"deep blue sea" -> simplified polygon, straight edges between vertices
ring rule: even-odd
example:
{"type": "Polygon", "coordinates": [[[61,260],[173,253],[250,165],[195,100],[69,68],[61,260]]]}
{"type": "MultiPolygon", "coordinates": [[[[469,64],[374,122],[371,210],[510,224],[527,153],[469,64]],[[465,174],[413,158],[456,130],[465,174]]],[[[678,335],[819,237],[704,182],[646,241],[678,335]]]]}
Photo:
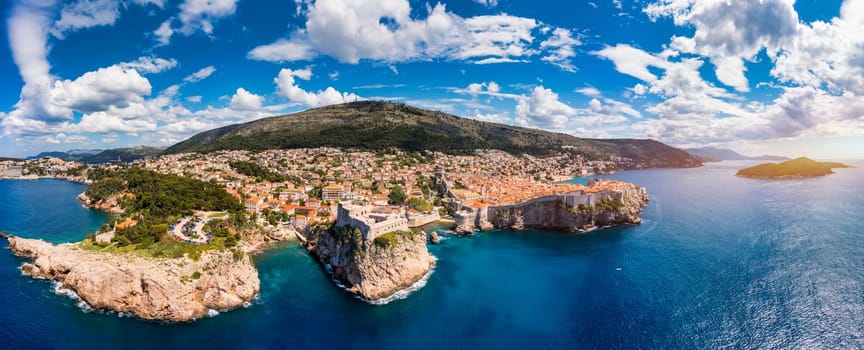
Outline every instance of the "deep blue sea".
{"type": "MultiPolygon", "coordinates": [[[[381,306],[368,305],[337,288],[303,249],[292,243],[277,247],[256,258],[262,281],[262,297],[252,306],[188,324],[163,324],[81,310],[70,298],[53,294],[51,283],[20,276],[18,260],[0,245],[0,349],[18,348],[243,349],[301,348],[340,349],[550,348],[627,349],[713,348],[776,349],[803,348],[843,349],[864,347],[864,168],[840,169],[836,175],[815,179],[778,181],[734,178],[733,173],[745,163],[719,163],[700,168],[623,172],[605,177],[631,181],[647,188],[651,196],[640,226],[603,229],[582,236],[532,231],[495,231],[465,238],[449,238],[430,249],[439,261],[426,287],[403,299],[381,306]]],[[[73,197],[85,187],[61,181],[44,180],[33,182],[0,180],[0,230],[59,242],[82,239],[86,231],[96,229],[107,216],[82,209],[73,197]]]]}

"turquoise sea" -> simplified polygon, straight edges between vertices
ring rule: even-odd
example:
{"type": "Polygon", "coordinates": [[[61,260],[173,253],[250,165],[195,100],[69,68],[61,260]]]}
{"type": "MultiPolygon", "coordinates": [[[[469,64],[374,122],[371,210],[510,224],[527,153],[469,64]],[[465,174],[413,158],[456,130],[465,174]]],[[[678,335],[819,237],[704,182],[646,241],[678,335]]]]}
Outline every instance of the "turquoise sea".
{"type": "MultiPolygon", "coordinates": [[[[262,295],[252,306],[188,324],[163,324],[81,310],[72,299],[52,293],[52,283],[22,276],[17,268],[22,262],[7,251],[5,240],[0,246],[0,349],[126,348],[131,349],[265,349],[282,348],[361,349],[524,348],[657,349],[751,348],[768,349],[810,348],[841,349],[864,347],[864,174],[863,163],[824,178],[779,181],[740,179],[732,175],[746,163],[719,163],[700,168],[633,171],[604,176],[636,183],[647,188],[651,196],[640,226],[609,228],[581,235],[528,231],[516,232],[500,230],[465,238],[449,238],[430,249],[439,261],[426,286],[405,299],[381,306],[370,305],[338,289],[303,249],[291,243],[277,247],[256,258],[262,281],[262,295]]],[[[57,242],[78,240],[108,217],[82,208],[73,198],[84,186],[56,180],[0,181],[0,230],[57,242]]]]}

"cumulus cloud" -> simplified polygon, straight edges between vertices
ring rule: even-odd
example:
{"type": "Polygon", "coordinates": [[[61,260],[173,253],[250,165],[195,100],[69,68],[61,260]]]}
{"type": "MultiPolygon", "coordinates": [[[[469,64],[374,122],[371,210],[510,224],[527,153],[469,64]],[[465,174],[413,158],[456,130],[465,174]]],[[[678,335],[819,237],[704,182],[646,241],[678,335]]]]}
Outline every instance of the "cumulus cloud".
{"type": "Polygon", "coordinates": [[[176,18],[172,18],[165,21],[153,32],[159,45],[166,45],[170,43],[170,38],[176,33],[188,36],[200,31],[209,36],[213,35],[214,23],[219,20],[232,15],[236,12],[236,6],[237,0],[186,0],[178,6],[180,11],[176,18]],[[174,27],[175,20],[179,23],[179,27],[174,27]]]}
{"type": "Polygon", "coordinates": [[[209,66],[203,68],[188,76],[183,79],[185,82],[192,83],[198,82],[207,78],[213,74],[217,69],[213,66],[209,66]]]}
{"type": "Polygon", "coordinates": [[[619,72],[642,79],[643,83],[638,84],[632,90],[637,93],[651,93],[661,98],[660,102],[649,104],[645,110],[659,118],[645,119],[632,126],[646,136],[681,145],[723,144],[738,140],[758,141],[816,135],[834,135],[852,132],[864,133],[864,100],[853,91],[847,90],[839,94],[823,90],[818,84],[814,86],[802,85],[780,87],[781,95],[769,103],[749,102],[741,96],[731,93],[704,80],[699,73],[704,62],[698,58],[681,58],[667,53],[653,54],[624,45],[600,50],[597,55],[613,61],[619,72]],[[661,68],[663,73],[659,76],[645,73],[649,65],[661,68]]]}
{"type": "Polygon", "coordinates": [[[148,80],[140,75],[135,69],[122,67],[122,65],[114,65],[91,72],[86,73],[74,80],[66,80],[56,81],[48,92],[52,98],[51,103],[58,106],[87,113],[107,109],[112,106],[125,107],[132,102],[140,102],[145,95],[149,95],[151,91],[151,86],[148,80]]]}
{"type": "Polygon", "coordinates": [[[349,0],[319,0],[312,4],[307,4],[305,27],[293,32],[288,39],[280,39],[270,44],[256,47],[246,55],[251,59],[277,62],[300,61],[313,59],[319,55],[327,55],[345,63],[356,63],[364,59],[392,63],[440,58],[484,64],[527,61],[532,57],[545,52],[543,60],[567,70],[576,70],[569,61],[575,54],[572,47],[582,44],[566,29],[550,30],[533,19],[513,16],[505,14],[464,18],[447,11],[445,5],[438,3],[433,6],[427,6],[425,19],[414,16],[408,0],[373,0],[360,2],[349,0]],[[545,39],[537,46],[538,39],[545,39]]]}
{"type": "Polygon", "coordinates": [[[277,91],[279,95],[287,98],[293,103],[311,107],[315,107],[357,101],[360,97],[353,93],[341,92],[332,87],[327,87],[326,89],[313,92],[305,90],[297,85],[297,79],[304,80],[310,80],[312,76],[311,68],[297,70],[285,69],[281,69],[274,82],[277,86],[277,91]]]}
{"type": "Polygon", "coordinates": [[[540,44],[540,48],[549,50],[549,53],[542,60],[550,63],[566,71],[573,72],[577,70],[570,59],[575,56],[575,52],[574,47],[582,44],[580,40],[572,37],[571,31],[563,28],[556,28],[550,38],[540,44]]]}
{"type": "Polygon", "coordinates": [[[178,31],[187,35],[200,30],[207,34],[212,34],[213,26],[212,21],[232,15],[236,12],[236,0],[186,0],[180,6],[181,13],[177,16],[182,24],[178,31]]]}
{"type": "MultiPolygon", "coordinates": [[[[151,83],[143,74],[154,74],[174,68],[179,64],[175,59],[146,56],[85,72],[76,78],[66,79],[52,75],[48,59],[48,38],[55,26],[52,17],[56,10],[54,2],[27,1],[14,3],[8,21],[10,45],[14,60],[24,81],[19,100],[12,112],[0,113],[0,125],[4,136],[14,138],[18,144],[77,144],[92,143],[91,137],[102,137],[103,142],[113,142],[122,134],[138,136],[147,142],[166,142],[179,140],[193,133],[230,123],[247,121],[285,110],[286,105],[263,105],[264,98],[239,88],[224,108],[209,106],[197,111],[188,110],[179,100],[180,84],[171,85],[153,96],[151,83]]],[[[214,67],[206,67],[187,78],[186,82],[202,80],[214,72],[214,67]]],[[[137,4],[164,5],[158,1],[136,1],[137,4]]],[[[191,96],[186,101],[201,102],[201,96],[191,96]]]]}
{"type": "Polygon", "coordinates": [[[840,16],[828,22],[816,21],[809,24],[798,24],[798,34],[781,48],[771,73],[782,81],[797,84],[816,87],[826,86],[829,90],[837,94],[849,91],[864,96],[864,59],[860,56],[864,46],[864,38],[861,34],[864,30],[864,1],[845,1],[841,7],[840,16]]]}
{"type": "Polygon", "coordinates": [[[52,30],[52,34],[62,39],[65,33],[84,28],[88,28],[98,26],[113,25],[119,16],[119,3],[115,0],[82,0],[64,5],[60,13],[59,19],[55,22],[52,30]]]}
{"type": "MultiPolygon", "coordinates": [[[[83,29],[101,26],[110,26],[114,25],[120,16],[122,10],[132,4],[142,6],[146,6],[152,4],[160,8],[164,7],[164,0],[136,0],[130,1],[108,0],[78,0],[65,3],[61,9],[58,17],[54,22],[50,31],[52,35],[61,40],[65,38],[66,34],[83,29]]],[[[41,1],[47,5],[53,5],[54,1],[41,1]]]]}
{"type": "Polygon", "coordinates": [[[539,86],[534,88],[531,95],[518,101],[516,108],[516,121],[517,125],[540,127],[545,129],[558,130],[566,129],[570,116],[576,115],[576,110],[568,105],[559,100],[559,95],[551,90],[544,87],[539,86]]]}
{"type": "Polygon", "coordinates": [[[758,53],[765,48],[771,56],[775,55],[781,45],[797,33],[798,17],[794,7],[794,0],[730,1],[722,0],[662,0],[648,6],[644,11],[653,19],[666,16],[672,17],[677,25],[692,25],[696,29],[693,37],[673,37],[671,44],[672,49],[689,53],[695,53],[709,58],[716,68],[716,74],[719,81],[742,92],[749,91],[749,82],[745,75],[746,70],[745,61],[753,61],[758,53]]]}
{"type": "Polygon", "coordinates": [[[240,110],[260,110],[263,104],[264,98],[261,96],[251,93],[243,88],[241,87],[236,90],[235,94],[231,98],[229,106],[233,109],[240,110]]]}

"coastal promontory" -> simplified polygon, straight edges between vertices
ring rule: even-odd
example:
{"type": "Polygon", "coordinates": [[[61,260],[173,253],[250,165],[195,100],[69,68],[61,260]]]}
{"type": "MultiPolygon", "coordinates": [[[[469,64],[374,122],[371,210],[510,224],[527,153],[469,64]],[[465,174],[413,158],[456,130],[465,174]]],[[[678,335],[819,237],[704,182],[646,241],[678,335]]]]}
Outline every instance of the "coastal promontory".
{"type": "Polygon", "coordinates": [[[740,177],[770,179],[794,179],[816,177],[829,175],[834,173],[833,169],[842,168],[848,168],[849,166],[841,163],[833,162],[818,162],[805,157],[799,158],[780,163],[765,163],[739,170],[735,175],[740,177]]]}
{"type": "Polygon", "coordinates": [[[344,286],[348,291],[374,303],[387,299],[400,291],[408,289],[424,278],[435,264],[435,258],[430,255],[426,247],[427,239],[425,233],[412,231],[395,231],[384,233],[374,238],[366,237],[360,229],[348,226],[336,227],[318,226],[310,230],[306,248],[321,262],[336,281],[344,286]]]}
{"type": "Polygon", "coordinates": [[[260,284],[256,269],[247,255],[233,253],[229,251],[204,251],[197,260],[189,257],[177,258],[152,258],[133,253],[118,254],[104,253],[87,249],[85,244],[51,244],[44,241],[8,236],[9,248],[14,255],[31,260],[20,267],[23,273],[35,278],[50,279],[62,284],[57,288],[73,292],[84,302],[94,309],[131,314],[142,319],[178,322],[189,321],[207,316],[215,311],[222,311],[238,308],[252,301],[259,294],[260,284]]]}

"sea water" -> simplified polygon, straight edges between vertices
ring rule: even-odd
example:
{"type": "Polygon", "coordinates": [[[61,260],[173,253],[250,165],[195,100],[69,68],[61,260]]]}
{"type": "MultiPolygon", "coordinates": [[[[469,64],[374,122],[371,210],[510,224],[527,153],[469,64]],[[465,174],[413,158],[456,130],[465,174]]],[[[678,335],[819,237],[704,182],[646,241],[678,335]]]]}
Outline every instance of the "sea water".
{"type": "MultiPolygon", "coordinates": [[[[468,237],[448,237],[429,249],[439,260],[425,287],[402,299],[383,305],[369,304],[336,287],[302,247],[286,242],[255,258],[262,282],[260,297],[248,307],[191,323],[169,324],[82,310],[75,300],[54,293],[51,282],[23,277],[17,267],[24,261],[14,257],[0,245],[0,348],[74,348],[207,349],[336,348],[340,349],[543,348],[864,348],[864,172],[862,168],[840,169],[832,176],[802,180],[756,180],[733,177],[736,170],[748,164],[723,162],[699,168],[633,171],[603,176],[633,182],[648,189],[651,200],[642,215],[643,225],[596,230],[584,235],[530,231],[497,230],[468,237]]],[[[0,180],[0,230],[59,242],[77,240],[106,220],[105,215],[82,209],[73,197],[85,187],[64,181],[42,180],[34,182],[0,180]]]]}

